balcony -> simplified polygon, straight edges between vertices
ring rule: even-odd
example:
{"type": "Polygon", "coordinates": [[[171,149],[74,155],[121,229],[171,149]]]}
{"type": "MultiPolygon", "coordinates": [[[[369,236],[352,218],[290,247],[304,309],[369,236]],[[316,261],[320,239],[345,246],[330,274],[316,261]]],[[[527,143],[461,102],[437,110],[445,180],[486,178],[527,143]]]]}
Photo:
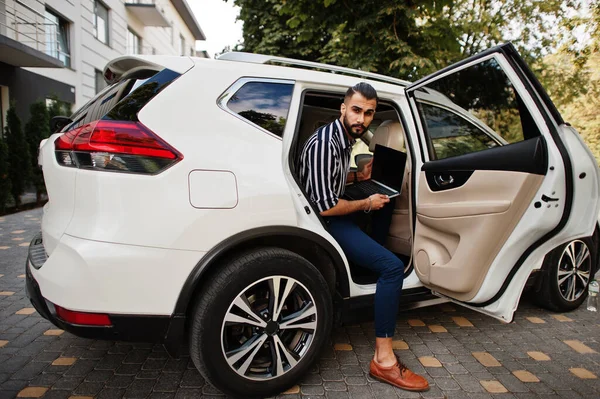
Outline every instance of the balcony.
{"type": "Polygon", "coordinates": [[[46,18],[44,14],[40,13],[19,0],[0,0],[0,62],[19,67],[51,67],[55,68],[65,66],[68,61],[69,54],[58,53],[59,28],[56,23],[46,18]]]}
{"type": "Polygon", "coordinates": [[[128,10],[142,22],[145,26],[164,27],[170,27],[169,21],[165,18],[163,10],[160,7],[155,0],[126,0],[125,5],[127,10],[128,10]]]}

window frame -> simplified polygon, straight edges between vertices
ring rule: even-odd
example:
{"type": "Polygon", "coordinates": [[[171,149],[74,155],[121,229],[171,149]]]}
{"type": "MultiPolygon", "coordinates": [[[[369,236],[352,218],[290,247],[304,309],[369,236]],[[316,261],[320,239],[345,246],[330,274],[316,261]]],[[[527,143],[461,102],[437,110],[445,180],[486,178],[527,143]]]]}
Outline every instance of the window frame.
{"type": "Polygon", "coordinates": [[[95,39],[104,44],[110,47],[110,9],[107,5],[102,2],[98,0],[94,0],[94,8],[93,12],[94,16],[94,35],[95,39]],[[105,29],[104,29],[106,37],[106,42],[104,42],[99,38],[98,19],[98,13],[97,11],[98,7],[103,7],[106,11],[105,29]]]}
{"type": "MultiPolygon", "coordinates": [[[[58,26],[58,31],[54,32],[57,36],[55,39],[58,40],[58,44],[61,45],[58,36],[62,36],[62,28],[64,28],[64,37],[66,49],[66,52],[61,52],[59,48],[49,49],[47,40],[49,32],[46,30],[45,34],[46,38],[46,49],[45,53],[52,57],[57,59],[62,62],[65,67],[71,68],[71,22],[52,9],[47,7],[45,9],[45,14],[48,14],[55,18],[58,26]],[[64,62],[61,58],[62,54],[65,58],[64,62]]],[[[49,18],[45,15],[45,19],[49,18]]]]}
{"type": "Polygon", "coordinates": [[[181,56],[185,56],[186,48],[186,43],[185,38],[182,33],[179,36],[179,44],[180,48],[179,55],[181,56]]]}
{"type": "MultiPolygon", "coordinates": [[[[240,78],[221,94],[217,100],[218,107],[242,121],[279,140],[283,140],[283,135],[279,136],[273,133],[238,114],[238,113],[229,108],[227,104],[229,101],[238,90],[247,83],[265,83],[286,84],[292,86],[292,90],[291,95],[294,96],[294,87],[296,82],[294,80],[286,79],[262,78],[240,78]]],[[[290,101],[290,106],[288,110],[288,117],[290,113],[292,101],[290,101]]],[[[287,126],[287,119],[286,121],[286,127],[284,127],[284,133],[287,126]]]]}
{"type": "Polygon", "coordinates": [[[138,34],[130,27],[128,25],[127,30],[127,40],[126,38],[127,46],[127,53],[131,55],[142,55],[142,37],[138,34]],[[136,38],[137,40],[137,45],[135,49],[133,49],[137,52],[132,52],[130,51],[134,48],[130,48],[129,43],[130,34],[132,37],[133,35],[134,43],[136,38]]]}
{"type": "MultiPolygon", "coordinates": [[[[448,76],[494,58],[512,85],[516,95],[520,96],[522,104],[519,108],[520,113],[523,106],[530,115],[533,122],[536,126],[540,137],[550,133],[549,128],[542,114],[542,110],[537,106],[533,97],[508,60],[506,55],[501,52],[495,52],[489,53],[485,52],[480,55],[473,56],[463,61],[427,76],[412,84],[404,88],[404,92],[412,115],[419,141],[424,144],[421,153],[421,162],[425,163],[435,161],[431,156],[431,142],[424,129],[424,122],[416,104],[417,99],[414,93],[421,88],[428,89],[427,85],[438,80],[444,79],[448,76]]],[[[507,145],[514,144],[509,142],[507,145]]]]}
{"type": "Polygon", "coordinates": [[[104,80],[104,76],[102,71],[97,69],[94,69],[95,81],[95,95],[96,95],[103,91],[106,87],[111,86],[104,80]],[[98,85],[99,77],[103,83],[104,81],[104,87],[99,88],[98,85]]]}

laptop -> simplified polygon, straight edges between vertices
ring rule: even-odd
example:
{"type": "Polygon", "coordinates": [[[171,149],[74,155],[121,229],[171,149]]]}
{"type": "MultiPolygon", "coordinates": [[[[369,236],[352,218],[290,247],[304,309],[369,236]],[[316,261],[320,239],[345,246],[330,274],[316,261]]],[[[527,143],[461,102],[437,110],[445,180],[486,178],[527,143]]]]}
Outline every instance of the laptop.
{"type": "Polygon", "coordinates": [[[377,144],[375,148],[372,168],[371,179],[352,184],[345,187],[344,196],[352,200],[358,200],[367,198],[371,195],[377,193],[386,195],[390,198],[398,196],[401,192],[404,174],[404,170],[406,166],[407,155],[400,151],[377,144]]]}

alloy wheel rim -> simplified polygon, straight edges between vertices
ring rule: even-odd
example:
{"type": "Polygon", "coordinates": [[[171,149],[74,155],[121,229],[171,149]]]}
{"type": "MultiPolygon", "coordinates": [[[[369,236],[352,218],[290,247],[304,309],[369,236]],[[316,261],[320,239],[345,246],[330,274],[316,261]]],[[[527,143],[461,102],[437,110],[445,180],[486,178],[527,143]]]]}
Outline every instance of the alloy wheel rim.
{"type": "Polygon", "coordinates": [[[308,351],[313,342],[318,323],[318,314],[313,296],[302,283],[290,277],[277,275],[264,278],[253,283],[240,292],[231,303],[223,319],[221,331],[221,347],[224,358],[233,371],[244,378],[252,380],[264,381],[280,377],[296,367],[308,351]]]}
{"type": "Polygon", "coordinates": [[[587,288],[590,279],[591,267],[591,256],[590,251],[586,243],[580,240],[574,240],[565,247],[560,257],[557,278],[559,291],[563,299],[570,302],[578,300],[584,293],[587,288]]]}

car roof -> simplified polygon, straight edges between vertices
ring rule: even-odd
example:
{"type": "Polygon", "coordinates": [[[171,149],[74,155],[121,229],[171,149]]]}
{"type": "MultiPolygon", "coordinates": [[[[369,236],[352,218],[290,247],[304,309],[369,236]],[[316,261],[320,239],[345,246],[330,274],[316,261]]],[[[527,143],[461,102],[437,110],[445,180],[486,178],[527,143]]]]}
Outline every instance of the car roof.
{"type": "Polygon", "coordinates": [[[411,82],[370,72],[301,60],[256,54],[234,52],[223,55],[216,59],[183,56],[135,55],[121,56],[109,62],[104,69],[103,73],[106,80],[116,81],[124,78],[140,69],[151,69],[160,70],[167,67],[181,74],[195,66],[199,66],[218,63],[222,65],[219,69],[243,70],[244,76],[253,76],[259,78],[285,79],[308,82],[328,86],[335,85],[346,88],[355,84],[359,81],[365,81],[373,85],[378,92],[395,95],[404,95],[404,89],[411,82]],[[243,69],[239,68],[241,63],[245,64],[243,69]]]}
{"type": "Polygon", "coordinates": [[[377,81],[389,83],[405,87],[411,84],[411,82],[404,80],[366,71],[327,64],[307,61],[268,55],[240,52],[228,52],[219,56],[217,59],[231,61],[259,64],[277,65],[285,67],[300,68],[331,73],[335,73],[377,81]]]}

